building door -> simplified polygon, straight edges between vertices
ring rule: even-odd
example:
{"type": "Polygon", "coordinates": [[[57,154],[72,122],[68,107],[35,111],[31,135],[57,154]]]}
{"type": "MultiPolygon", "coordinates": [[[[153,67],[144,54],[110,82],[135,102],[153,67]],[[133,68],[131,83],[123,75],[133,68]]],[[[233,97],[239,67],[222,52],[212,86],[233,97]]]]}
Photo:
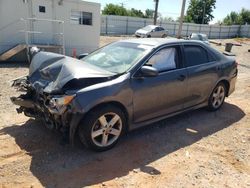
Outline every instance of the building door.
{"type": "MultiPolygon", "coordinates": [[[[49,45],[53,44],[53,22],[49,21],[41,21],[37,20],[32,22],[33,26],[33,30],[35,33],[33,34],[32,41],[33,44],[38,44],[49,45]]],[[[35,0],[37,1],[32,1],[32,7],[33,17],[39,19],[46,19],[50,20],[53,19],[53,1],[49,0],[35,0]]]]}

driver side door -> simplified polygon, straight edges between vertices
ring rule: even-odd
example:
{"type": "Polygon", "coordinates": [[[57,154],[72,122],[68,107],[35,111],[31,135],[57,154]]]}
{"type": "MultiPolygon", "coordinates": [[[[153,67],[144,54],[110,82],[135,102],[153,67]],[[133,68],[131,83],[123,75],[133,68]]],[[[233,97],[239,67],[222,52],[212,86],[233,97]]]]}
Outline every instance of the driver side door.
{"type": "Polygon", "coordinates": [[[131,80],[131,84],[133,91],[133,105],[134,115],[133,117],[134,123],[141,122],[155,118],[175,112],[179,111],[183,109],[186,97],[187,86],[186,81],[187,73],[186,68],[182,68],[182,59],[181,55],[180,46],[175,46],[171,47],[166,47],[162,48],[157,51],[145,62],[144,66],[151,66],[157,69],[159,73],[156,77],[148,77],[140,76],[138,71],[131,80]]]}

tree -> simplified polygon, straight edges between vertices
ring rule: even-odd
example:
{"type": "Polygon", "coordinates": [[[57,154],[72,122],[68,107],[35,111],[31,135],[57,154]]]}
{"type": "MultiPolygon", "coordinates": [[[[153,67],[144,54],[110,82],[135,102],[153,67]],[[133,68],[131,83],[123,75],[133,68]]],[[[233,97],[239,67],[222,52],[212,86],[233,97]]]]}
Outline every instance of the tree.
{"type": "Polygon", "coordinates": [[[146,9],[145,12],[145,18],[153,18],[154,12],[154,10],[150,9],[146,9]]]}
{"type": "Polygon", "coordinates": [[[142,17],[144,17],[144,13],[140,10],[139,10],[132,8],[131,10],[127,10],[129,16],[138,17],[144,18],[142,17]]]}
{"type": "Polygon", "coordinates": [[[106,4],[106,5],[102,11],[102,14],[107,15],[117,15],[124,16],[128,16],[128,12],[123,6],[117,5],[110,3],[111,4],[106,4]]]}
{"type": "Polygon", "coordinates": [[[147,9],[145,12],[145,15],[141,10],[133,9],[135,8],[129,9],[127,9],[120,5],[116,5],[111,3],[110,4],[106,4],[106,5],[102,11],[102,14],[107,15],[111,15],[128,16],[136,17],[147,18],[153,18],[154,10],[147,9]]]}
{"type": "Polygon", "coordinates": [[[228,25],[237,25],[241,23],[240,16],[237,12],[232,11],[231,13],[226,16],[223,20],[223,24],[228,25]]]}
{"type": "Polygon", "coordinates": [[[240,11],[240,15],[241,23],[244,24],[250,24],[250,10],[242,8],[241,13],[240,11]]]}
{"type": "Polygon", "coordinates": [[[214,17],[212,14],[213,10],[215,7],[216,0],[191,0],[189,4],[186,16],[184,18],[184,22],[188,22],[200,24],[205,23],[203,24],[208,24],[214,17]]]}
{"type": "Polygon", "coordinates": [[[233,11],[229,14],[223,19],[223,24],[228,25],[237,25],[250,24],[250,10],[244,9],[244,8],[238,13],[234,11],[233,11]]]}

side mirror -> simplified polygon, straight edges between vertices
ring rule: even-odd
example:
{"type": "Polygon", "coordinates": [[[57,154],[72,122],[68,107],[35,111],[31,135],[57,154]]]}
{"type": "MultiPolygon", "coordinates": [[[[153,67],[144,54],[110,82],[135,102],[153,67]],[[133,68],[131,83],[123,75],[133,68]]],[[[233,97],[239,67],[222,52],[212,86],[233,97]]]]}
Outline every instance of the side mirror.
{"type": "Polygon", "coordinates": [[[86,53],[82,53],[84,54],[80,54],[78,57],[78,59],[81,59],[87,56],[88,55],[90,54],[86,53]]]}
{"type": "Polygon", "coordinates": [[[157,69],[153,67],[149,66],[144,66],[142,67],[141,67],[140,71],[140,75],[146,77],[154,77],[158,75],[159,73],[157,69]]]}

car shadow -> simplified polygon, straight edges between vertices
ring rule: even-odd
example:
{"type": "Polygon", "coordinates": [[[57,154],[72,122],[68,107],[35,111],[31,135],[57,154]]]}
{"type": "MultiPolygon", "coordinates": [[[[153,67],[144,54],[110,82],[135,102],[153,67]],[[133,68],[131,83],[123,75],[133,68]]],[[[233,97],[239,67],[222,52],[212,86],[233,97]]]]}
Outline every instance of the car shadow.
{"type": "Polygon", "coordinates": [[[74,148],[68,145],[64,146],[60,145],[61,134],[59,133],[47,130],[40,121],[29,120],[22,125],[14,125],[1,130],[2,133],[11,135],[15,140],[19,147],[32,157],[30,169],[34,176],[38,178],[42,185],[46,187],[82,187],[99,183],[127,175],[131,171],[139,170],[152,175],[157,175],[162,173],[148,164],[184,147],[192,144],[207,136],[226,128],[244,117],[245,113],[238,107],[232,104],[226,103],[218,112],[208,112],[202,109],[186,113],[170,118],[132,132],[122,138],[118,145],[114,148],[108,151],[100,153],[90,151],[81,147],[79,143],[74,148]]]}

